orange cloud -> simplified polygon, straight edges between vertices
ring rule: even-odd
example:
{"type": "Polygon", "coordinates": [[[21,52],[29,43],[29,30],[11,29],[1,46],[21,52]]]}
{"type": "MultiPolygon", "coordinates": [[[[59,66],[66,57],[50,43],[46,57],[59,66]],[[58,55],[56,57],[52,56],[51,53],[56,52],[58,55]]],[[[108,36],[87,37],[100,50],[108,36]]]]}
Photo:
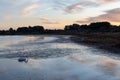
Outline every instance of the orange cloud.
{"type": "Polygon", "coordinates": [[[26,7],[22,10],[22,16],[25,16],[23,17],[31,15],[33,13],[32,10],[38,8],[40,6],[36,4],[31,4],[33,5],[30,5],[26,7]]]}
{"type": "Polygon", "coordinates": [[[120,15],[120,8],[118,8],[111,10],[105,12],[107,13],[104,14],[96,17],[92,17],[85,19],[87,20],[80,21],[82,20],[77,20],[76,23],[88,23],[92,22],[105,21],[116,22],[116,23],[120,22],[120,17],[119,19],[120,15]]]}
{"type": "Polygon", "coordinates": [[[52,21],[47,18],[40,18],[41,22],[41,23],[46,24],[58,24],[60,23],[56,21],[52,21]]]}
{"type": "Polygon", "coordinates": [[[102,3],[110,3],[115,1],[117,0],[101,0],[102,3]]]}

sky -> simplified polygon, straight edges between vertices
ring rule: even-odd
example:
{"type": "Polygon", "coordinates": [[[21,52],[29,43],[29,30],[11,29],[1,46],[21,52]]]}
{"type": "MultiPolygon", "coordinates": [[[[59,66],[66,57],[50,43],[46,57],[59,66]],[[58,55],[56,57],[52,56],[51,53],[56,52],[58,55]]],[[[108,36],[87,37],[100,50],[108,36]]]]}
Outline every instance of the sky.
{"type": "Polygon", "coordinates": [[[37,25],[41,25],[45,27],[43,28],[50,29],[63,29],[65,25],[69,25],[74,23],[81,24],[88,24],[92,22],[107,21],[111,22],[111,24],[116,25],[120,25],[120,0],[0,0],[0,30],[4,29],[8,29],[11,27],[15,29],[19,27],[32,26],[37,25]]]}

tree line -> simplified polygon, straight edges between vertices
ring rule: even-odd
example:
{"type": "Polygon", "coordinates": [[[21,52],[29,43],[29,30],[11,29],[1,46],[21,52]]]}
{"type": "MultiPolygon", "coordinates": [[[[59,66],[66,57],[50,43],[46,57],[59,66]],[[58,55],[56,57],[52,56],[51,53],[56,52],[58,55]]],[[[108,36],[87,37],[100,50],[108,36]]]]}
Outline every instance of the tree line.
{"type": "Polygon", "coordinates": [[[111,23],[107,22],[96,22],[94,23],[90,23],[89,25],[85,24],[85,25],[74,24],[70,25],[66,25],[63,30],[57,29],[58,30],[54,29],[56,30],[44,29],[44,27],[42,26],[33,26],[23,27],[19,27],[15,30],[12,28],[11,28],[8,30],[0,30],[0,35],[25,35],[40,34],[64,34],[62,35],[67,34],[79,34],[81,32],[91,33],[100,32],[112,32],[110,33],[116,32],[120,32],[120,26],[115,25],[111,25],[111,23]]]}
{"type": "Polygon", "coordinates": [[[15,30],[12,28],[11,28],[8,30],[2,30],[0,31],[0,35],[25,35],[23,34],[27,35],[32,34],[30,35],[35,34],[43,34],[44,32],[44,27],[42,26],[34,26],[32,27],[30,26],[26,27],[19,27],[15,30]]]}
{"type": "Polygon", "coordinates": [[[115,25],[111,25],[111,23],[109,22],[94,22],[96,23],[91,23],[88,25],[84,24],[86,25],[72,24],[74,25],[66,25],[64,29],[64,30],[68,31],[72,31],[75,30],[73,31],[84,32],[120,32],[120,26],[115,25]]]}

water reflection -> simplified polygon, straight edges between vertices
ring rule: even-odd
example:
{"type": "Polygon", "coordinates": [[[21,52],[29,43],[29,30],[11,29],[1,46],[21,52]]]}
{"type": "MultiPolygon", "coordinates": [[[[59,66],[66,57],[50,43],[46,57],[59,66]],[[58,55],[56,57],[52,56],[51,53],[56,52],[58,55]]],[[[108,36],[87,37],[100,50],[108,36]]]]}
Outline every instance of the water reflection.
{"type": "MultiPolygon", "coordinates": [[[[70,57],[59,58],[53,59],[29,59],[29,63],[25,64],[21,64],[13,60],[4,60],[0,59],[0,75],[0,79],[5,80],[37,80],[118,80],[120,79],[119,76],[120,75],[119,73],[120,71],[117,71],[115,70],[113,74],[107,74],[106,71],[111,71],[111,69],[102,68],[104,67],[103,65],[104,61],[103,63],[98,63],[98,62],[94,60],[95,64],[91,66],[91,65],[88,64],[90,63],[86,63],[87,59],[85,59],[86,61],[84,62],[83,60],[81,63],[81,58],[79,54],[78,56],[79,56],[78,58],[76,54],[75,56],[71,56],[74,57],[77,57],[77,60],[76,58],[75,59],[70,57]],[[97,64],[100,66],[95,66],[97,64]],[[100,67],[101,66],[103,67],[100,67]]],[[[117,69],[117,67],[120,67],[118,64],[113,69],[117,69]]],[[[100,61],[102,62],[102,58],[100,61]]],[[[105,62],[106,64],[106,61],[105,62]]]]}
{"type": "Polygon", "coordinates": [[[105,55],[105,52],[87,46],[81,45],[76,44],[71,42],[67,37],[63,36],[61,37],[55,36],[49,37],[43,36],[40,38],[36,38],[27,42],[11,46],[10,47],[9,52],[5,49],[0,55],[0,80],[120,80],[120,76],[119,78],[120,72],[120,60],[111,59],[110,54],[104,56],[104,55],[101,54],[104,53],[105,55]],[[23,48],[24,46],[24,50],[23,48]]]}

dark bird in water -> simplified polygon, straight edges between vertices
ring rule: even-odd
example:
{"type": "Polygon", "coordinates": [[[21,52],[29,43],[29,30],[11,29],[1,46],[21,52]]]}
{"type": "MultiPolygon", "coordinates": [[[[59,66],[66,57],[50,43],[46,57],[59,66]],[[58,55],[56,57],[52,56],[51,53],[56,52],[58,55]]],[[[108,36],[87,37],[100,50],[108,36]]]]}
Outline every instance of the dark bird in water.
{"type": "Polygon", "coordinates": [[[27,63],[28,61],[28,57],[19,57],[18,60],[18,62],[23,62],[27,63]]]}

